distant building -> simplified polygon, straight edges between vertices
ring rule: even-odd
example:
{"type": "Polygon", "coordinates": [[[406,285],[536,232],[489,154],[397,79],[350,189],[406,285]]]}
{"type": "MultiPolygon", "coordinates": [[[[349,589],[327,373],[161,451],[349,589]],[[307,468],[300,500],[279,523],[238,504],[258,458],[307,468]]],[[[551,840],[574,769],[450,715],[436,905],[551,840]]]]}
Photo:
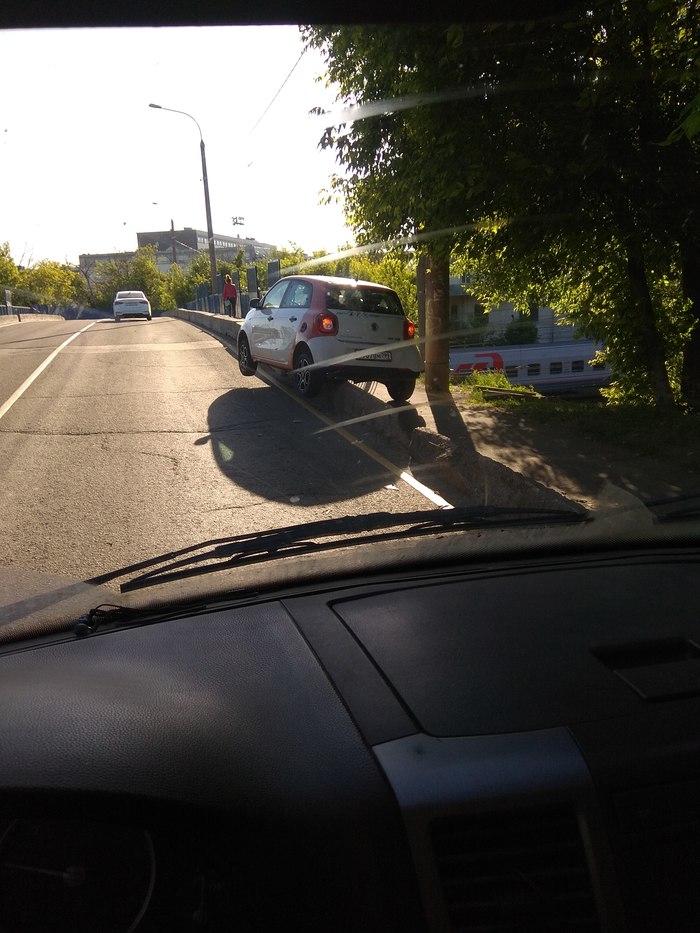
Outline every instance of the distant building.
{"type": "Polygon", "coordinates": [[[576,331],[575,325],[561,322],[560,316],[551,308],[543,306],[533,306],[528,314],[514,310],[513,303],[505,302],[497,307],[487,310],[470,290],[466,277],[450,276],[450,292],[449,325],[452,336],[451,344],[455,346],[462,344],[487,344],[504,334],[507,327],[514,322],[526,320],[532,321],[537,327],[537,343],[564,343],[572,340],[576,331]]]}
{"type": "MultiPolygon", "coordinates": [[[[186,227],[180,230],[169,229],[163,231],[137,232],[137,241],[139,248],[150,245],[155,246],[157,251],[157,261],[160,269],[163,263],[166,268],[162,271],[167,271],[175,261],[179,265],[188,266],[197,253],[204,252],[208,254],[209,246],[206,231],[186,227]]],[[[250,263],[267,258],[276,249],[274,245],[260,242],[253,238],[223,235],[214,233],[214,242],[217,259],[233,262],[242,250],[245,263],[250,263]]]]}
{"type": "MultiPolygon", "coordinates": [[[[151,245],[156,249],[155,257],[158,270],[168,273],[174,263],[186,270],[199,253],[209,254],[207,232],[186,227],[180,230],[170,229],[162,231],[137,232],[137,243],[139,248],[151,245]]],[[[242,250],[244,262],[249,263],[269,257],[276,248],[274,245],[260,242],[253,238],[214,234],[215,249],[217,260],[234,262],[242,250]]],[[[129,261],[134,259],[135,251],[113,253],[83,254],[79,255],[79,268],[90,285],[99,280],[98,264],[113,261],[129,261]]]]}

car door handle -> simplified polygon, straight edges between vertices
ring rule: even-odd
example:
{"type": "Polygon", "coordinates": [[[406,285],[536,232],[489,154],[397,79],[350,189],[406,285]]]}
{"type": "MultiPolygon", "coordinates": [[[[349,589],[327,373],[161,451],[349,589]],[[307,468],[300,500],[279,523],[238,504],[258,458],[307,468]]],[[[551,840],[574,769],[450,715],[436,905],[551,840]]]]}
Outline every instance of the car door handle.
{"type": "Polygon", "coordinates": [[[274,318],[271,314],[267,319],[268,321],[272,321],[274,318]]]}
{"type": "Polygon", "coordinates": [[[289,318],[290,322],[295,322],[297,321],[297,317],[296,316],[292,316],[289,318]]]}

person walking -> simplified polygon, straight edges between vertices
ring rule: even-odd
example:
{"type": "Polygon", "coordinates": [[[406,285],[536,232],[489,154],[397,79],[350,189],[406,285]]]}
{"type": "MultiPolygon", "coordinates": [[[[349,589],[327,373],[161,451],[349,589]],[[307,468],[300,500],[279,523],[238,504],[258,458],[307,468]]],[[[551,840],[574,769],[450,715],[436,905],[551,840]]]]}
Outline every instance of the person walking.
{"type": "Polygon", "coordinates": [[[235,317],[236,313],[237,295],[237,290],[235,285],[232,280],[231,276],[228,273],[225,278],[223,293],[224,304],[225,312],[229,314],[230,316],[235,317]]]}

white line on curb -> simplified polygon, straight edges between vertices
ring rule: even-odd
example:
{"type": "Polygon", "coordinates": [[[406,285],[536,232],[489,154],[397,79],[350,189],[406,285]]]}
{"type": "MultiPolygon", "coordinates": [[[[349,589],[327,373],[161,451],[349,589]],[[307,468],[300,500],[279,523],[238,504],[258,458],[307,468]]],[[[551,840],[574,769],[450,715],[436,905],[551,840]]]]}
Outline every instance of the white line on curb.
{"type": "Polygon", "coordinates": [[[336,432],[355,447],[361,450],[390,473],[402,480],[440,509],[452,509],[453,507],[449,502],[432,490],[417,480],[410,474],[391,462],[360,439],[356,438],[348,431],[328,417],[311,406],[303,399],[272,377],[262,376],[258,371],[258,377],[266,381],[270,380],[277,387],[317,418],[327,425],[328,429],[336,432]]]}

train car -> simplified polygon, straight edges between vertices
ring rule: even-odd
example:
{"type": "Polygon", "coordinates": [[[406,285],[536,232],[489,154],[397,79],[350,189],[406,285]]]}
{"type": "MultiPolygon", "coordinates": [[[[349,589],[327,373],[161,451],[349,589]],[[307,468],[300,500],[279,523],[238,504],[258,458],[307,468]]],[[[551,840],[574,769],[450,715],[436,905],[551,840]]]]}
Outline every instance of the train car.
{"type": "Polygon", "coordinates": [[[601,388],[610,384],[613,374],[611,369],[602,363],[592,363],[597,349],[603,349],[601,345],[591,340],[578,340],[564,343],[450,348],[450,372],[454,379],[466,378],[474,371],[502,371],[511,384],[531,386],[542,394],[586,396],[596,396],[601,388]]]}

